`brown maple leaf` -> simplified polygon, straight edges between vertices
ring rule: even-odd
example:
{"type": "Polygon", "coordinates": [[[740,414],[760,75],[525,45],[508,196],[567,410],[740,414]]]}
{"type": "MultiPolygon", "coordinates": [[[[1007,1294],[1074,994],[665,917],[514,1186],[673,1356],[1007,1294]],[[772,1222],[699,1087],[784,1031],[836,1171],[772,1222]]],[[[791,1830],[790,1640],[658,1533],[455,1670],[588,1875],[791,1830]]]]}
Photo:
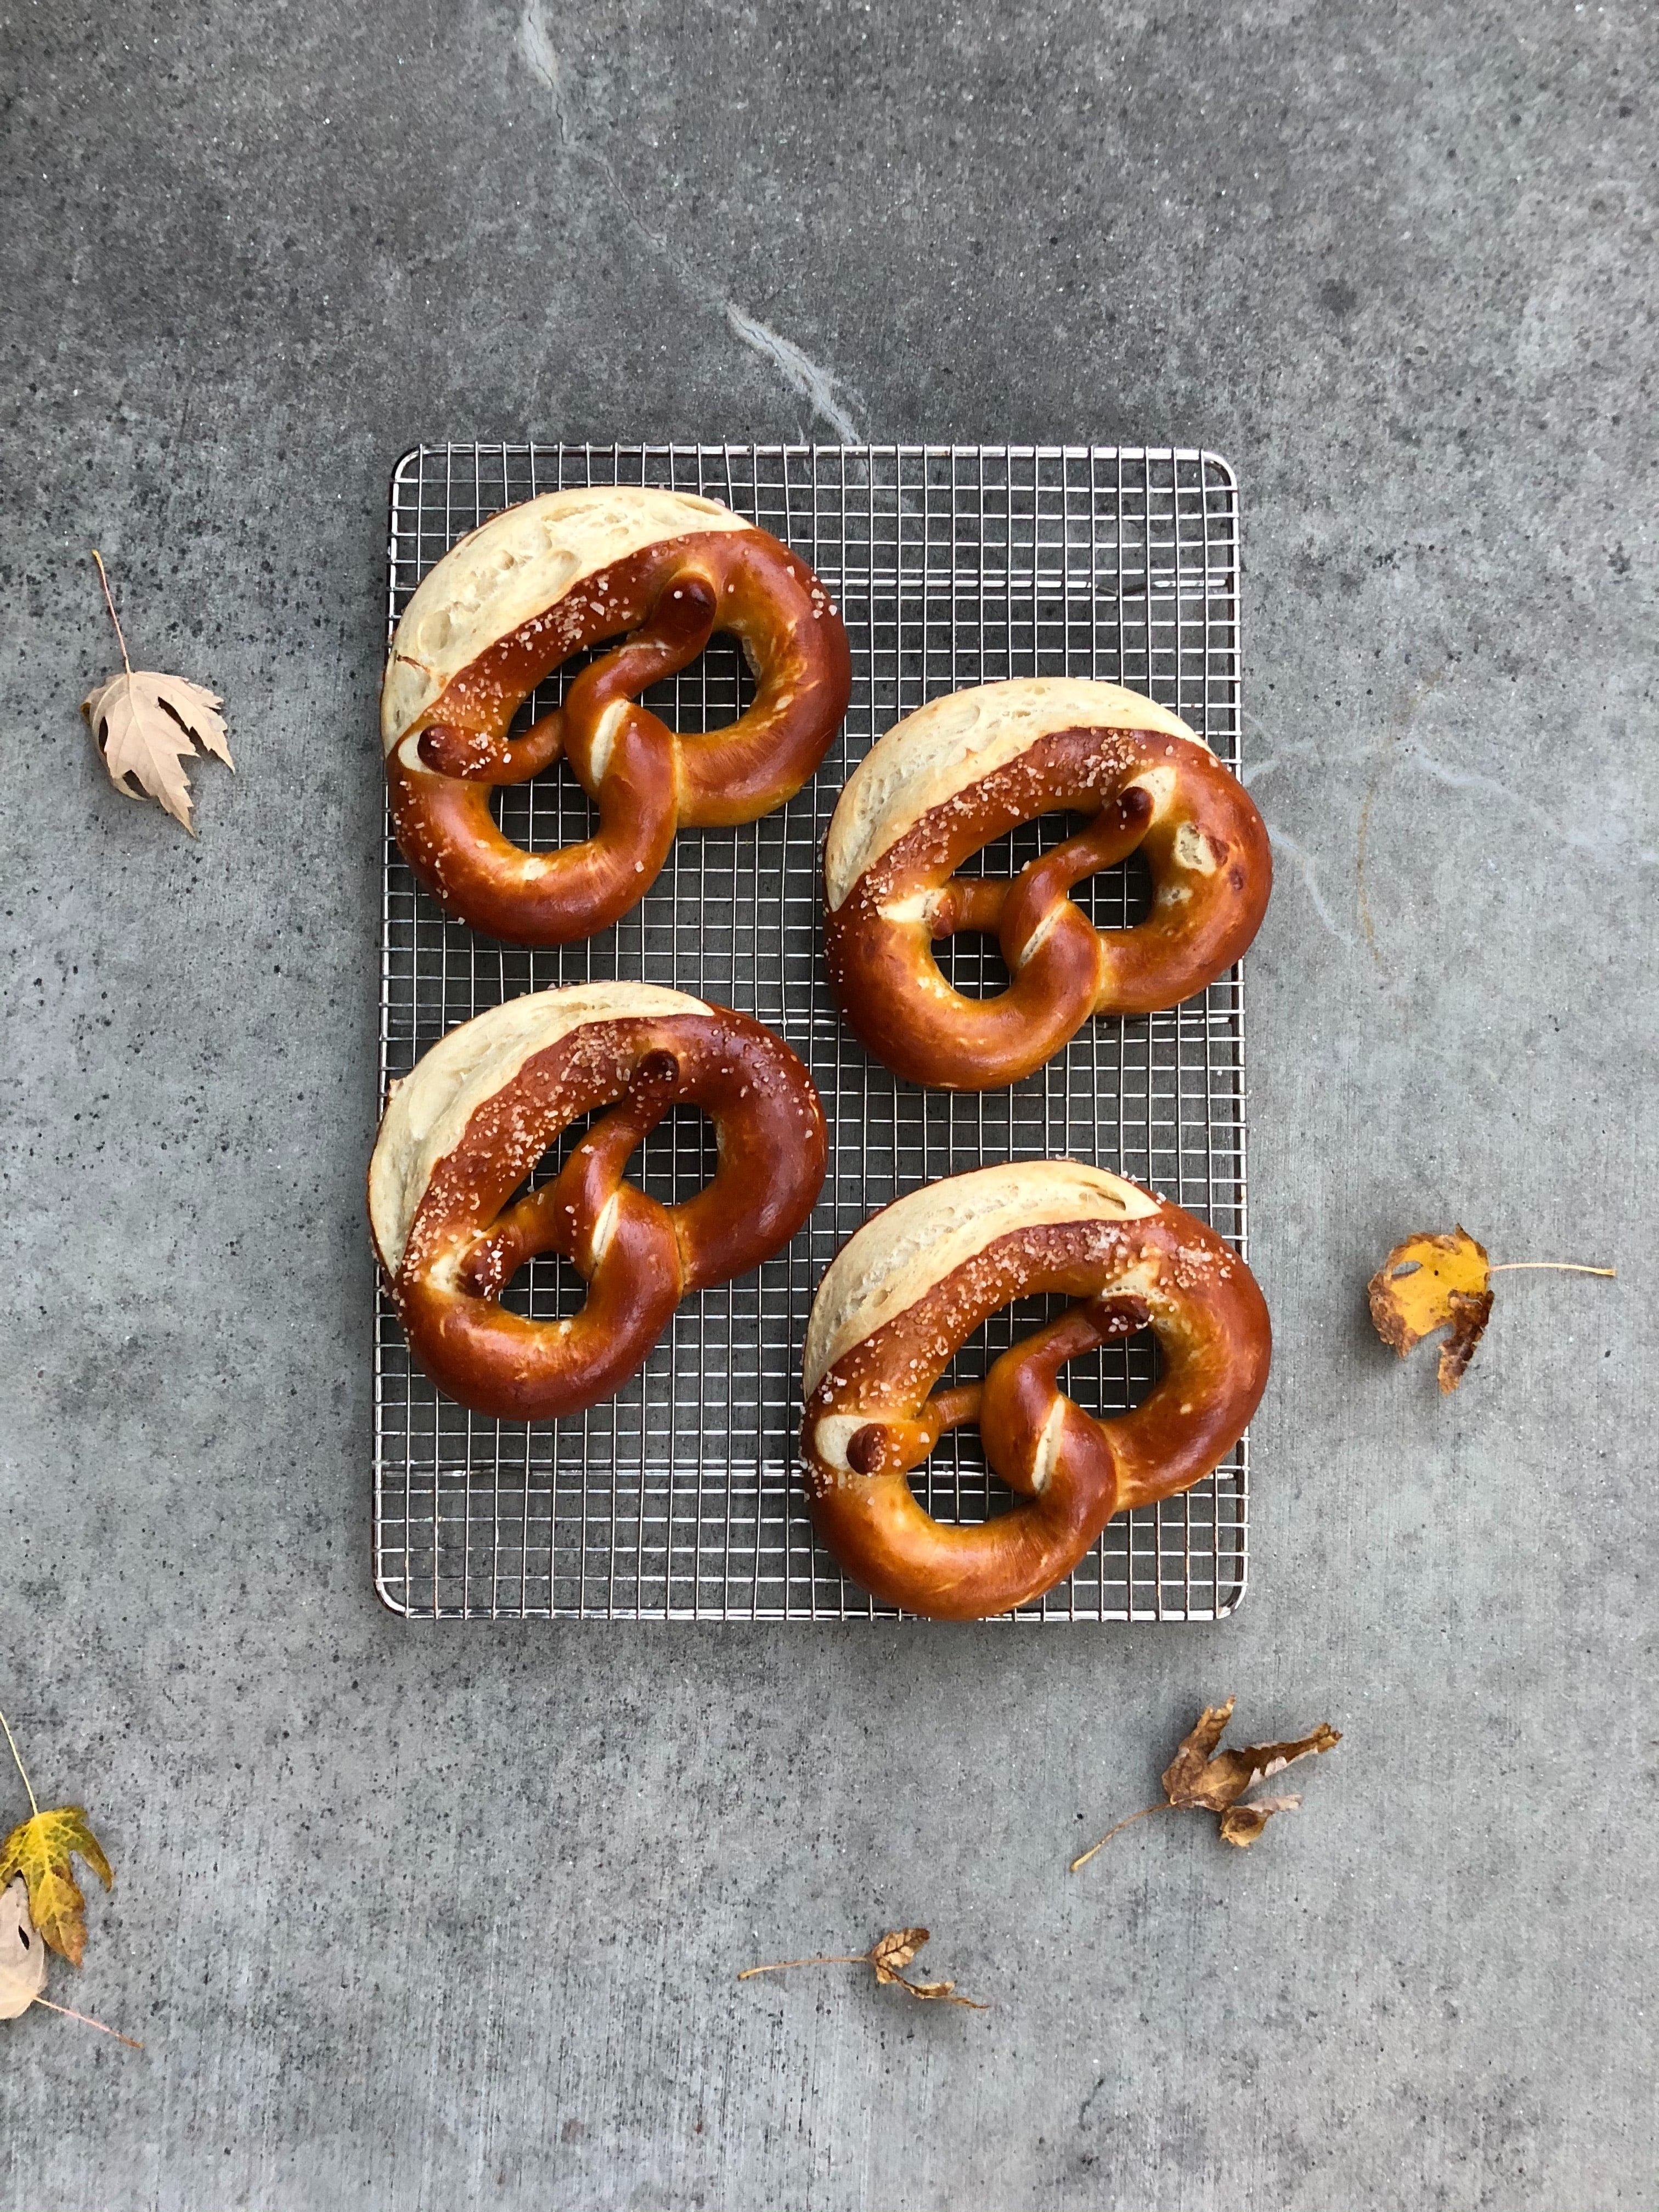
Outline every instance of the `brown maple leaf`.
{"type": "Polygon", "coordinates": [[[1305,1739],[1221,1751],[1215,1749],[1233,1713],[1236,1700],[1230,1698],[1223,1706],[1206,1708],[1161,1778],[1170,1808],[1200,1808],[1220,1813],[1235,1805],[1248,1790],[1304,1756],[1329,1751],[1340,1741],[1340,1734],[1324,1723],[1305,1739]]]}
{"type": "Polygon", "coordinates": [[[1261,1800],[1248,1807],[1238,1802],[1249,1790],[1304,1757],[1328,1751],[1341,1741],[1340,1734],[1324,1723],[1305,1738],[1224,1751],[1217,1750],[1237,1701],[1231,1697],[1223,1705],[1206,1707],[1161,1778],[1166,1801],[1126,1817],[1071,1863],[1071,1871],[1079,1871],[1121,1829],[1155,1813],[1175,1809],[1204,1809],[1220,1814],[1220,1833],[1226,1842],[1244,1849],[1258,1838],[1273,1814],[1301,1804],[1295,1796],[1261,1800]]]}
{"type": "Polygon", "coordinates": [[[740,1980],[795,1967],[833,1964],[870,1965],[878,1984],[896,1984],[921,2001],[945,2001],[970,2009],[988,2009],[988,2006],[957,1994],[952,1980],[923,1983],[908,1979],[902,1971],[929,1940],[929,1930],[923,1926],[891,1930],[879,1938],[866,1953],[857,1954],[831,1954],[772,1962],[743,1970],[736,1977],[740,1980]]]}
{"type": "Polygon", "coordinates": [[[188,680],[156,672],[133,671],[99,554],[94,553],[123,656],[124,671],[93,688],[82,707],[112,782],[128,798],[153,797],[193,836],[190,782],[182,765],[199,748],[233,766],[218,696],[188,680]]]}

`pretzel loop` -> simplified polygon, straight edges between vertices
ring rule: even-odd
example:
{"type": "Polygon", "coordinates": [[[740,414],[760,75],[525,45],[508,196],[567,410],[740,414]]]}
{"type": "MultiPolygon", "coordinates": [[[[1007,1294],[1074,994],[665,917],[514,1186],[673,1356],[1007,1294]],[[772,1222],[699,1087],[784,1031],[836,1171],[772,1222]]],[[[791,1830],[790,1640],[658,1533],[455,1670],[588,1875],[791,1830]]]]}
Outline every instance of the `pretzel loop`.
{"type": "Polygon", "coordinates": [[[1049,1589],[1078,1565],[1114,1513],[1188,1488],[1218,1463],[1241,1435],[1265,1385],[1271,1334],[1261,1296],[1243,1261],[1203,1223],[1117,1177],[1063,1160],[981,1170],[911,1194],[866,1223],[839,1255],[821,1286],[807,1334],[803,1452],[809,1498],[819,1534],[846,1569],[878,1596],[914,1613],[969,1619],[1014,1608],[1049,1589]],[[949,1429],[976,1421],[988,1462],[1018,1499],[1012,1510],[977,1526],[940,1524],[926,1513],[906,1480],[949,1429]],[[1163,1356],[1163,1376],[1134,1411],[1103,1420],[1085,1413],[1060,1386],[1066,1363],[1146,1328],[1156,1333],[1163,1356]],[[935,1388],[953,1356],[986,1319],[1013,1298],[1042,1291],[1066,1294],[1075,1302],[1000,1356],[981,1382],[935,1388]]]}
{"type": "Polygon", "coordinates": [[[596,488],[553,494],[502,512],[452,549],[422,581],[399,622],[382,692],[382,731],[394,830],[411,869],[449,910],[489,933],[527,945],[551,945],[595,933],[637,903],[660,870],[678,828],[744,823],[785,802],[816,769],[841,723],[851,683],[846,634],[823,589],[785,545],[714,502],[655,489],[596,488]],[[693,663],[717,629],[738,639],[757,678],[754,699],[727,726],[679,734],[640,702],[640,693],[693,663]],[[563,756],[599,814],[594,836],[559,851],[529,854],[504,836],[491,814],[490,791],[540,774],[563,756]],[[514,738],[510,726],[522,701],[576,651],[618,636],[623,642],[580,672],[561,706],[514,738]]]}

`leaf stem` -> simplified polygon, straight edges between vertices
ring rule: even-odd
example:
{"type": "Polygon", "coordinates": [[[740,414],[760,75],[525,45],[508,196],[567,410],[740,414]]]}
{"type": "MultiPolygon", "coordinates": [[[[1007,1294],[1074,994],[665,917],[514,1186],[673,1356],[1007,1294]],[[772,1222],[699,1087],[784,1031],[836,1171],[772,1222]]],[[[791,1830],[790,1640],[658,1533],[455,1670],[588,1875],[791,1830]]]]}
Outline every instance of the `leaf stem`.
{"type": "Polygon", "coordinates": [[[1549,1261],[1498,1263],[1489,1267],[1488,1273],[1537,1269],[1581,1273],[1603,1278],[1616,1278],[1616,1269],[1572,1263],[1549,1261]]]}
{"type": "MultiPolygon", "coordinates": [[[[858,1954],[829,1954],[767,1963],[740,1971],[735,1978],[740,1980],[793,1967],[833,1964],[867,1964],[876,1967],[878,1963],[873,1946],[872,1951],[858,1954]]],[[[949,1986],[929,1988],[920,1987],[896,1968],[888,1967],[885,1977],[918,1998],[936,1998],[942,1996],[951,2003],[970,2009],[989,2009],[988,2005],[962,1996],[949,1986]]]]}
{"type": "Polygon", "coordinates": [[[92,557],[97,567],[105,599],[123,655],[124,665],[128,674],[132,673],[131,662],[121,627],[114,606],[101,554],[97,549],[94,549],[92,557]]]}
{"type": "Polygon", "coordinates": [[[1107,1843],[1129,1826],[1145,1818],[1173,1808],[1168,1802],[1152,1805],[1140,1810],[1120,1821],[1095,1844],[1071,1863],[1069,1870],[1074,1874],[1088,1863],[1107,1843]]]}
{"type": "Polygon", "coordinates": [[[758,1975],[799,1966],[842,1963],[857,1964],[873,1963],[872,1954],[831,1954],[767,1963],[740,1971],[737,1976],[737,1979],[745,1979],[758,1975]]]}
{"type": "Polygon", "coordinates": [[[38,1996],[33,2002],[64,2016],[91,2027],[112,2037],[136,2050],[142,2051],[145,2048],[143,2043],[93,2018],[38,1996]]]}
{"type": "Polygon", "coordinates": [[[3,1713],[0,1711],[0,1729],[3,1729],[8,1744],[29,1799],[32,1815],[38,1815],[40,1809],[28,1777],[11,1730],[3,1713]]]}

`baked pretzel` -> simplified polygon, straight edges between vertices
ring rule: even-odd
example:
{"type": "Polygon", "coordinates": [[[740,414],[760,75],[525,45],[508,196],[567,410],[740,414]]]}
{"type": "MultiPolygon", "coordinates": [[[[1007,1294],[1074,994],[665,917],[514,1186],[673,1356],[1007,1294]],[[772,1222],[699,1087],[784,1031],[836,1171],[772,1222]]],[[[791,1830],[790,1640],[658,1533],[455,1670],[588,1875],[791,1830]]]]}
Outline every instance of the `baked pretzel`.
{"type": "Polygon", "coordinates": [[[1061,1159],[985,1168],[915,1190],[873,1216],[850,1239],[823,1276],[805,1341],[803,1457],[812,1516],[821,1538],[845,1570],[878,1597],[917,1614],[962,1620],[1009,1611],[1047,1590],[1076,1567],[1114,1513],[1188,1489],[1220,1462],[1242,1434],[1264,1389],[1270,1355],[1270,1321],[1258,1285],[1238,1255],[1206,1224],[1132,1183],[1093,1167],[1061,1159]],[[938,1523],[919,1504],[906,1479],[947,1430],[977,1421],[988,1463],[1021,1498],[1012,1510],[975,1526],[938,1523]],[[1157,1335],[1163,1376],[1135,1410],[1103,1421],[1086,1414],[1058,1388],[1063,1364],[1145,1328],[1157,1335]],[[1018,1297],[1066,1292],[1078,1303],[1000,1355],[982,1382],[933,1390],[954,1354],[988,1317],[1018,1297]]]}
{"type": "Polygon", "coordinates": [[[817,1093],[803,1064],[780,1039],[750,1018],[661,988],[619,981],[538,992],[509,1000],[449,1032],[395,1088],[386,1109],[368,1173],[372,1235],[415,1358],[438,1387],[468,1407],[506,1419],[540,1419],[574,1413],[611,1395],[644,1361],[684,1296],[747,1272],[779,1250],[805,1221],[823,1180],[827,1139],[817,1093]],[[680,1101],[698,1105],[715,1124],[720,1166],[710,1182],[690,1200],[665,1206],[622,1179],[628,1159],[650,1130],[680,1101]],[[570,1318],[534,1322],[501,1307],[500,1293],[526,1259],[552,1250],[571,1261],[589,1285],[585,1304],[570,1318]],[[513,1199],[537,1163],[575,1119],[610,1104],[575,1145],[552,1182],[513,1199]]]}
{"type": "Polygon", "coordinates": [[[543,946],[592,935],[638,903],[660,870],[678,828],[746,823],[785,803],[815,772],[846,713],[851,672],[846,632],[827,593],[801,561],[772,536],[714,501],[665,489],[580,488],[544,495],[499,513],[448,551],[418,586],[397,625],[381,695],[381,726],[396,837],[416,876],[447,909],[483,932],[517,943],[543,946]],[[647,686],[687,666],[718,629],[737,635],[757,681],[753,702],[732,725],[704,733],[677,734],[638,701],[647,686]],[[563,755],[598,810],[599,828],[586,842],[533,856],[506,838],[491,816],[491,790],[531,778],[563,755]],[[574,652],[626,632],[625,642],[580,671],[561,704],[515,739],[508,732],[515,712],[532,690],[574,652]]]}
{"type": "Polygon", "coordinates": [[[839,799],[825,843],[826,945],[831,984],[842,1011],[870,1052],[915,1083],[972,1091],[1017,1082],[1051,1058],[1093,1013],[1139,1014],[1175,1005],[1223,974],[1254,939],[1270,895],[1271,855],[1264,824],[1246,792],[1180,718],[1137,694],[1111,684],[1047,677],[988,684],[939,697],[894,726],[857,767],[839,799]],[[1098,931],[1068,896],[1076,884],[1139,848],[1150,862],[1156,893],[1151,917],[1127,930],[1098,931]],[[1005,881],[955,875],[963,860],[1015,825],[1057,811],[1089,815],[1090,824],[1005,881]],[[977,1000],[958,994],[942,975],[932,947],[959,930],[996,935],[1012,982],[1000,995],[977,1000]]]}

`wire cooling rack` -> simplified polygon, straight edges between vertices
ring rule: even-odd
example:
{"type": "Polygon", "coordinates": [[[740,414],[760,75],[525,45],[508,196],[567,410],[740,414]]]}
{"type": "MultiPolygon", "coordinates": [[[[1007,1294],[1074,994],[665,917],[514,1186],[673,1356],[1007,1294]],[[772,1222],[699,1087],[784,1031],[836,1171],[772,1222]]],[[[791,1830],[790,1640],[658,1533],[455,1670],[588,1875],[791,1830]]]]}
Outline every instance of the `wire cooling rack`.
{"type": "MultiPolygon", "coordinates": [[[[398,462],[391,487],[390,621],[451,544],[501,507],[568,485],[646,482],[708,495],[753,518],[800,553],[835,596],[851,637],[854,685],[845,728],[815,781],[785,809],[738,830],[684,832],[641,907],[593,941],[539,952],[501,945],[442,917],[386,838],[382,971],[381,1091],[452,1026],[526,989],[622,976],[674,986],[750,1012],[782,1035],[811,1066],[830,1125],[830,1171],[810,1224],[759,1273],[688,1300],[644,1369],[615,1400],[567,1423],[520,1425],[477,1417],[443,1398],[414,1365],[383,1290],[377,1325],[374,1578],[386,1602],[410,1616],[860,1620],[888,1615],[815,1542],[795,1476],[801,1346],[813,1291],[836,1250],[878,1205],[927,1181],[1004,1158],[1069,1155],[1116,1169],[1202,1216],[1243,1249],[1246,1212],[1243,1001],[1237,971],[1170,1013],[1092,1022],[1060,1057],[1013,1090],[967,1096],[917,1090],[870,1060],[839,1020],[826,985],[819,927],[819,851],[849,769],[899,716],[953,688],[1016,675],[1063,674],[1122,681],[1179,711],[1232,767],[1239,764],[1237,480],[1216,455],[1180,448],[421,446],[398,462]]],[[[1212,1620],[1233,1609],[1246,1581],[1247,1458],[1243,1444],[1211,1478],[1180,1497],[1119,1516],[1071,1577],[1011,1618],[1036,1620],[1212,1620]]],[[[720,637],[692,667],[646,696],[675,726],[696,730],[732,720],[753,688],[732,641],[720,637]]],[[[595,817],[563,764],[498,796],[503,828],[534,850],[586,837],[595,817]]],[[[977,1520],[1011,1504],[969,1429],[945,1438],[918,1478],[927,1509],[944,1519],[977,1520]]],[[[683,1108],[648,1138],[631,1171],[665,1202],[687,1196],[711,1171],[705,1123],[683,1108]]],[[[1071,1366],[1066,1387],[1084,1406],[1106,1413],[1134,1403],[1155,1377],[1155,1346],[1144,1336],[1071,1366]]],[[[584,1289],[565,1262],[538,1258],[507,1293],[516,1310],[541,1318],[575,1310],[584,1289]]],[[[1146,878],[1134,860],[1078,889],[1101,925],[1127,923],[1146,911],[1146,878]]],[[[957,1380],[974,1375],[1048,1308],[1034,1301],[994,1317],[954,1364],[957,1380]]],[[[994,940],[959,937],[944,955],[960,989],[994,989],[1006,981],[994,940]]],[[[1057,816],[999,840],[977,865],[1007,875],[1073,827],[1057,816]]],[[[555,704],[576,662],[537,694],[535,713],[555,704]]]]}

